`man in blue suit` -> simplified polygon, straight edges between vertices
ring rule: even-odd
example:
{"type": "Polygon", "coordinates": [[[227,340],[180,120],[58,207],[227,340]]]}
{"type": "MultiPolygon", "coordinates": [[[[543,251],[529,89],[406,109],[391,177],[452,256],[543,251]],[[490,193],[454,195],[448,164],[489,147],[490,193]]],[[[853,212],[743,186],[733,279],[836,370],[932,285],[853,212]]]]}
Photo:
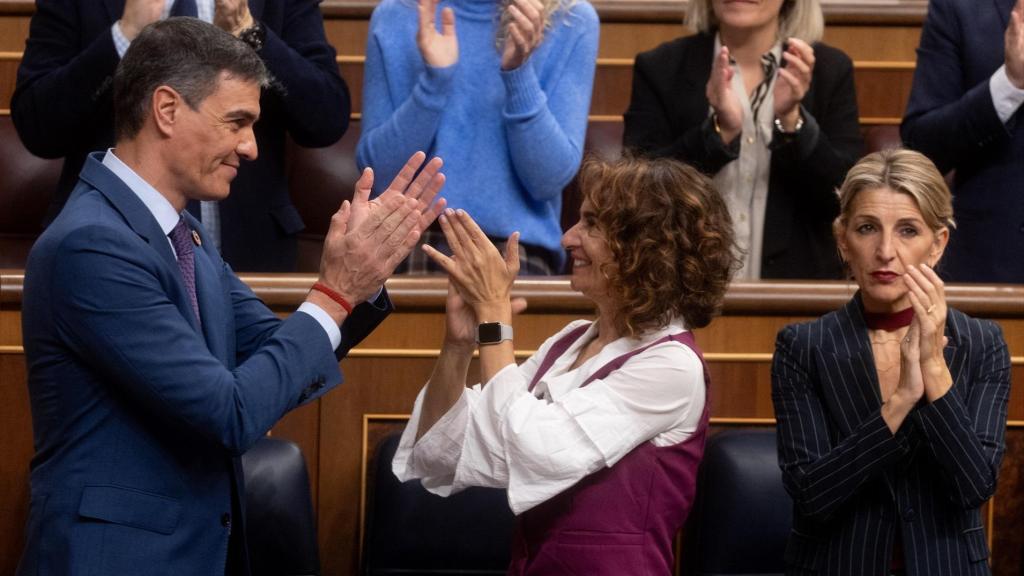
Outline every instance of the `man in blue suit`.
{"type": "Polygon", "coordinates": [[[1024,100],[1024,0],[931,0],[921,37],[912,91],[901,130],[907,145],[928,155],[944,173],[955,168],[954,209],[957,225],[946,253],[943,274],[950,281],[1024,283],[1024,122],[1019,111],[1024,100]]]}
{"type": "MultiPolygon", "coordinates": [[[[241,167],[232,185],[233,194],[221,202],[202,205],[203,225],[235,271],[293,271],[296,265],[297,235],[305,226],[290,197],[286,161],[286,139],[307,147],[327,147],[340,139],[348,125],[350,106],[349,90],[339,74],[335,51],[326,39],[318,0],[38,0],[11,104],[12,119],[25,146],[38,157],[64,158],[64,167],[46,219],[51,221],[67,200],[88,153],[114,145],[111,79],[118,62],[139,31],[147,24],[170,15],[193,15],[252,43],[275,80],[261,96],[261,121],[254,127],[260,158],[241,167]]],[[[199,217],[199,206],[192,206],[193,215],[199,217]]]]}
{"type": "Polygon", "coordinates": [[[89,156],[67,206],[34,246],[26,269],[23,328],[36,451],[31,466],[31,500],[24,553],[17,574],[79,574],[216,575],[248,573],[239,497],[242,493],[239,457],[287,411],[318,397],[342,382],[337,360],[387,316],[391,305],[380,287],[445,204],[435,198],[443,182],[437,158],[418,171],[424,155],[417,153],[381,198],[369,202],[373,172],[363,172],[352,203],[346,201],[334,216],[325,242],[319,279],[298,311],[282,322],[223,263],[202,226],[183,209],[188,201],[225,199],[241,163],[257,158],[253,126],[260,114],[260,89],[270,78],[262,61],[248,46],[215,27],[192,18],[172,18],[149,26],[135,39],[114,76],[114,100],[117,133],[116,148],[89,156]]]}

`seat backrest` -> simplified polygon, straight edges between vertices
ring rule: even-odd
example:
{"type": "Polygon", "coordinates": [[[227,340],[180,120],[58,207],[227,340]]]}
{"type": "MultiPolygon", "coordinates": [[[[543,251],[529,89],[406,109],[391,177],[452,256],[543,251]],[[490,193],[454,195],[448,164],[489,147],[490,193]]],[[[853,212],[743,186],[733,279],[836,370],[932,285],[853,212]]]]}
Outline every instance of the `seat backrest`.
{"type": "Polygon", "coordinates": [[[497,489],[472,488],[445,498],[427,492],[419,481],[399,482],[391,470],[392,460],[398,445],[399,434],[387,436],[378,446],[368,480],[368,504],[362,574],[369,576],[405,575],[414,574],[422,576],[476,576],[505,574],[510,558],[509,552],[514,518],[508,505],[506,491],[497,489]]]}
{"type": "Polygon", "coordinates": [[[0,120],[0,268],[23,268],[30,248],[35,239],[42,231],[42,225],[53,194],[56,189],[62,165],[62,160],[46,160],[32,155],[22,144],[9,115],[1,115],[0,120]]]}
{"type": "Polygon", "coordinates": [[[299,446],[287,440],[266,437],[259,440],[242,458],[246,497],[246,533],[252,576],[283,576],[316,575],[320,572],[315,514],[313,510],[309,480],[305,461],[299,446]]]}
{"type": "Polygon", "coordinates": [[[865,155],[882,150],[901,147],[902,143],[899,126],[893,125],[876,125],[862,127],[862,135],[864,142],[864,153],[865,155]]]}
{"type": "Polygon", "coordinates": [[[720,432],[709,438],[701,468],[695,505],[686,527],[683,560],[687,574],[706,576],[742,575],[749,576],[781,575],[785,572],[784,553],[792,522],[792,501],[783,486],[781,472],[777,464],[776,435],[774,429],[745,429],[720,432]]]}

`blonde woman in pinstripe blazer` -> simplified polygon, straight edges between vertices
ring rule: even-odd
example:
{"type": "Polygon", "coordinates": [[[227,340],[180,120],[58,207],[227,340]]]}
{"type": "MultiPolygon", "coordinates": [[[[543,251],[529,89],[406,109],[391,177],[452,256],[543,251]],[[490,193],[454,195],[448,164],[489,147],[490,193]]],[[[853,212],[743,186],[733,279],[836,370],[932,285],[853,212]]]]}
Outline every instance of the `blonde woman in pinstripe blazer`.
{"type": "Polygon", "coordinates": [[[989,575],[987,546],[979,508],[993,494],[1004,448],[1010,368],[1007,348],[997,323],[971,318],[946,306],[942,282],[932,268],[939,262],[953,226],[951,195],[940,174],[926,157],[907,150],[889,150],[866,156],[850,171],[840,191],[841,213],[833,226],[840,252],[860,290],[843,308],[812,322],[787,326],[778,335],[772,370],[773,399],[778,423],[779,459],[786,487],[794,501],[794,525],[786,551],[787,575],[989,575]]]}

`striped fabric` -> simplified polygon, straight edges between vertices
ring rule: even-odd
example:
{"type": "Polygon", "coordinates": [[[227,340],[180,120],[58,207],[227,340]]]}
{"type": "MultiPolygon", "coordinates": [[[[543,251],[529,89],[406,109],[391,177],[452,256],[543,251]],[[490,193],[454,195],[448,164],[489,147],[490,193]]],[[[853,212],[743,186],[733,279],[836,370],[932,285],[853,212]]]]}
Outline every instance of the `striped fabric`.
{"type": "Polygon", "coordinates": [[[1004,449],[1010,374],[1009,354],[998,325],[949,309],[946,331],[949,341],[944,354],[954,380],[953,389],[938,401],[916,407],[894,437],[881,417],[881,396],[859,295],[843,308],[812,322],[787,326],[778,335],[772,369],[772,396],[778,424],[779,459],[786,487],[794,501],[794,527],[785,553],[789,575],[881,576],[888,573],[895,530],[901,530],[907,576],[989,575],[988,550],[979,508],[993,494],[1004,449]]]}

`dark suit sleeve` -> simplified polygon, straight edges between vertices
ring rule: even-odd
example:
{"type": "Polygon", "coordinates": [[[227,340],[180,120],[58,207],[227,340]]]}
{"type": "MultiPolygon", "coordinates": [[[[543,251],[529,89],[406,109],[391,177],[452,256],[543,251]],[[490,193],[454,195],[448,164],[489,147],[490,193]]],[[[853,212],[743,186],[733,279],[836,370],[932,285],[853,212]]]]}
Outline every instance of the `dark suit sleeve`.
{"type": "Polygon", "coordinates": [[[862,421],[848,436],[835,441],[829,431],[830,416],[819,393],[813,372],[807,325],[787,327],[780,332],[777,338],[772,368],[772,396],[777,422],[779,460],[785,486],[800,511],[808,518],[824,520],[857,495],[859,489],[867,481],[881,474],[887,466],[908,452],[908,443],[904,434],[892,435],[880,413],[862,421]]]}
{"type": "Polygon", "coordinates": [[[815,66],[814,85],[815,94],[812,102],[805,102],[801,110],[806,123],[803,128],[792,140],[777,133],[772,143],[773,169],[779,168],[787,172],[799,172],[805,184],[804,190],[827,191],[828,197],[823,199],[830,218],[834,216],[837,204],[833,192],[842,182],[847,172],[861,155],[862,144],[852,62],[845,54],[834,48],[818,45],[819,56],[815,66]]]}
{"type": "MultiPolygon", "coordinates": [[[[989,144],[1009,141],[1009,131],[999,118],[986,80],[974,86],[964,85],[965,72],[963,56],[962,35],[964,28],[953,6],[947,0],[934,0],[930,2],[917,53],[917,63],[910,97],[901,128],[902,137],[909,147],[925,153],[943,173],[961,164],[971,164],[978,158],[990,153],[986,148],[989,144]]],[[[973,3],[964,1],[963,5],[969,10],[976,9],[973,3]]],[[[1002,30],[991,30],[992,34],[1003,34],[1002,30]]]]}
{"type": "MultiPolygon", "coordinates": [[[[229,266],[225,263],[226,276],[231,282],[231,297],[234,309],[237,364],[242,364],[271,337],[279,322],[276,316],[269,314],[266,306],[252,291],[248,286],[234,275],[229,266]]],[[[341,341],[335,352],[336,360],[341,360],[385,319],[394,309],[386,290],[382,290],[376,299],[356,306],[341,327],[341,341]]]]}
{"type": "Polygon", "coordinates": [[[267,27],[265,42],[260,54],[283,93],[281,97],[289,133],[298,145],[309,147],[322,147],[331,145],[341,138],[348,125],[351,103],[347,86],[339,74],[335,50],[327,41],[318,0],[289,0],[286,4],[282,29],[278,32],[267,27]]]}
{"type": "Polygon", "coordinates": [[[624,117],[624,145],[638,153],[654,157],[672,157],[691,164],[707,174],[717,173],[726,164],[738,158],[739,152],[738,140],[728,147],[716,132],[710,119],[704,116],[692,123],[681,133],[675,133],[672,126],[670,107],[676,102],[666,102],[662,95],[663,89],[670,80],[671,71],[658,56],[660,52],[638,54],[635,61],[631,99],[624,117]]]}
{"type": "Polygon", "coordinates": [[[959,332],[966,335],[971,347],[979,352],[977,361],[972,362],[973,366],[951,366],[951,371],[957,384],[941,398],[918,409],[912,416],[941,468],[952,489],[951,499],[966,509],[978,508],[995,493],[997,477],[1005,447],[1005,434],[1010,385],[1010,361],[1007,347],[999,327],[995,323],[972,320],[961,315],[950,319],[962,323],[959,332]],[[971,370],[971,374],[965,379],[958,378],[958,371],[971,370]]]}
{"type": "MultiPolygon", "coordinates": [[[[172,284],[167,270],[144,250],[138,250],[138,239],[133,233],[100,226],[81,228],[65,238],[57,251],[53,279],[54,316],[58,331],[79,358],[89,359],[89,367],[111,384],[112,392],[164,425],[199,434],[234,454],[241,454],[288,411],[303,402],[314,399],[341,382],[341,375],[330,342],[317,321],[307,314],[295,314],[283,321],[276,319],[268,308],[256,309],[256,302],[247,303],[249,317],[241,320],[250,330],[262,332],[261,345],[241,364],[229,371],[208,349],[204,340],[190,325],[167,293],[180,284],[172,284]]],[[[210,315],[203,322],[231,322],[231,310],[223,310],[224,316],[210,315]]]]}
{"type": "Polygon", "coordinates": [[[355,307],[352,315],[348,317],[341,327],[342,339],[336,352],[339,360],[346,356],[349,350],[357,345],[385,319],[394,309],[385,288],[373,302],[366,302],[355,307]]]}
{"type": "Polygon", "coordinates": [[[89,3],[65,0],[37,0],[26,47],[18,72],[16,88],[11,101],[12,120],[26,148],[35,155],[48,158],[56,158],[68,155],[73,144],[73,135],[92,132],[91,122],[96,112],[100,95],[111,88],[112,77],[119,60],[109,28],[93,38],[88,38],[79,10],[100,9],[89,3]]]}

